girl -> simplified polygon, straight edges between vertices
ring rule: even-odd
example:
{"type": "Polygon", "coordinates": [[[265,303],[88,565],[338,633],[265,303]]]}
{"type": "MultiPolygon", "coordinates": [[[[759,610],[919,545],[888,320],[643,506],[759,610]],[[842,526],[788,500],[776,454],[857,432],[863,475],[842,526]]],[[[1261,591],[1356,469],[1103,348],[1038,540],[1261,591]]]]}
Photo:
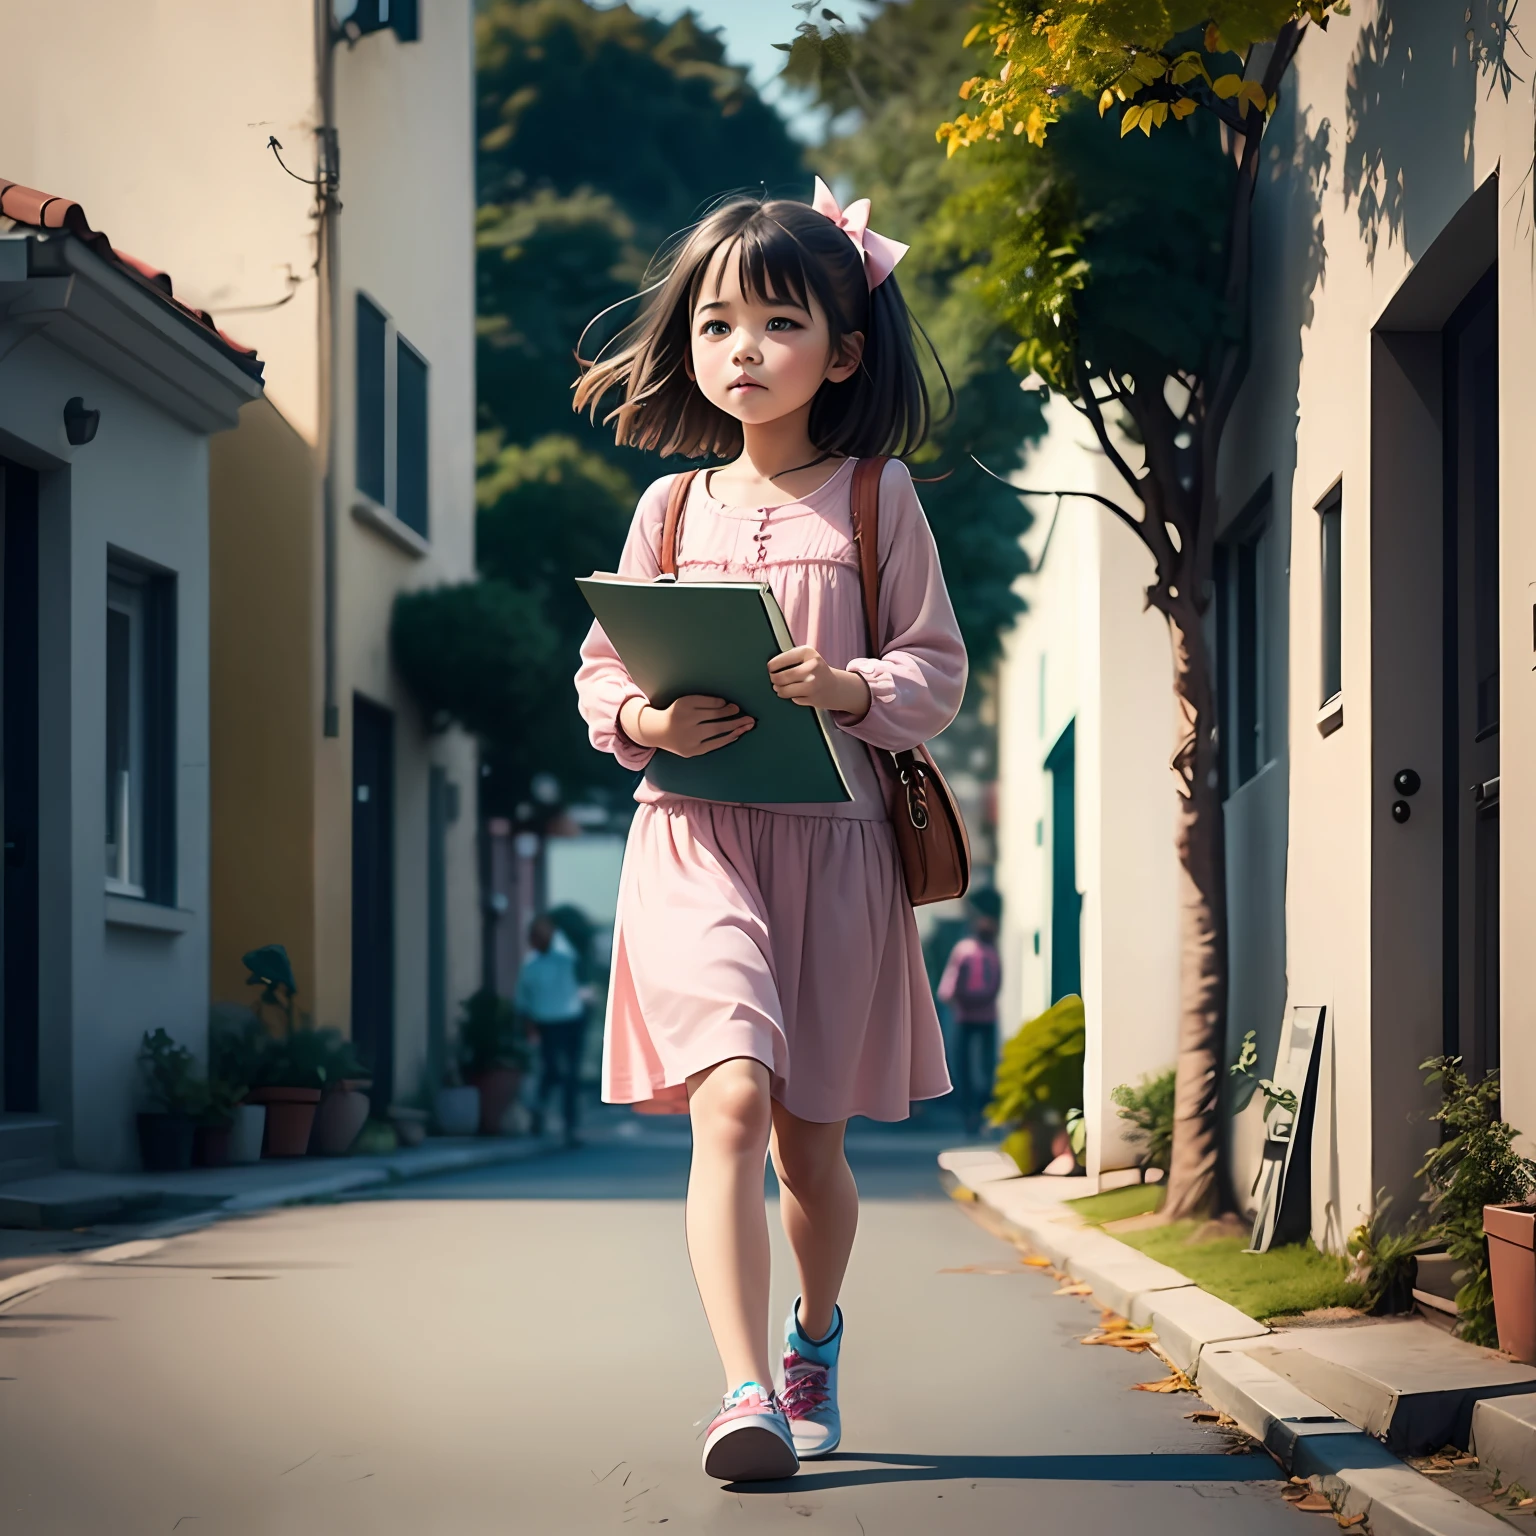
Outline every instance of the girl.
{"type": "MultiPolygon", "coordinates": [[[[686,1208],[688,1254],[725,1374],[726,1395],[705,1436],[704,1472],[722,1480],[783,1477],[838,1446],[837,1367],[844,1323],[837,1302],[857,1225],[858,1195],[843,1149],[847,1118],[905,1119],[911,1102],[949,1092],[942,1041],[888,815],[885,781],[867,747],[902,751],[938,734],[958,711],[967,662],[936,552],[906,466],[893,458],[879,480],[880,635],[866,638],[849,490],[856,457],[910,452],[923,441],[930,417],[909,315],[891,271],[907,248],[867,230],[867,200],[842,212],[818,178],[814,205],[743,197],[727,201],[680,240],[636,322],[576,385],[577,410],[621,390],[613,420],[620,444],[730,462],[691,480],[677,548],[678,579],[768,581],[799,644],[767,664],[778,696],[830,712],[852,803],[750,806],[664,795],[642,780],[623,865],[604,1048],[603,1099],[692,1117],[693,1153],[686,1208]],[[770,1149],[802,1292],[786,1321],[783,1392],[773,1390],[767,1343],[770,1262],[762,1172],[770,1149]]],[[[755,724],[726,700],[695,695],[653,708],[596,624],[584,644],[576,689],[593,744],[638,771],[659,751],[691,756],[727,747],[755,724]]],[[[641,496],[618,570],[627,576],[656,578],[671,476],[641,496]]]]}

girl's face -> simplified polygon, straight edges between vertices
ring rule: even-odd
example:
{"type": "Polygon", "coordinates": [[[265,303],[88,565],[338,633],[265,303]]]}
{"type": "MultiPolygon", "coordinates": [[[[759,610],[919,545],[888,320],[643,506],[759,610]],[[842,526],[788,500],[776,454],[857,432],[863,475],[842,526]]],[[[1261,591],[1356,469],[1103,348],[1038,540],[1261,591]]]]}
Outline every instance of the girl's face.
{"type": "Polygon", "coordinates": [[[848,333],[835,356],[826,316],[812,295],[807,294],[808,309],[789,298],[768,302],[742,292],[736,246],[728,243],[714,255],[693,312],[689,372],[704,395],[712,404],[748,426],[771,423],[807,407],[824,381],[842,382],[858,370],[864,339],[861,333],[848,333]]]}

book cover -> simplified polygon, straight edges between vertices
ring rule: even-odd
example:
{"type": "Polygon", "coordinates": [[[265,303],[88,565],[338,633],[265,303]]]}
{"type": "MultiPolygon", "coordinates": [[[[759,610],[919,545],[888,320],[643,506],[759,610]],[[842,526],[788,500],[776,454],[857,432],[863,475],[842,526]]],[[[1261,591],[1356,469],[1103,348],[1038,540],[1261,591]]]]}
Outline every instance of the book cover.
{"type": "Polygon", "coordinates": [[[729,803],[801,803],[847,801],[853,797],[836,756],[826,713],[777,697],[766,669],[770,659],[795,645],[772,590],[763,583],[642,581],[596,572],[577,584],[633,679],[656,707],[665,708],[681,696],[696,694],[726,698],[755,719],[755,727],[732,744],[691,759],[657,751],[646,770],[647,780],[664,792],[729,803]]]}

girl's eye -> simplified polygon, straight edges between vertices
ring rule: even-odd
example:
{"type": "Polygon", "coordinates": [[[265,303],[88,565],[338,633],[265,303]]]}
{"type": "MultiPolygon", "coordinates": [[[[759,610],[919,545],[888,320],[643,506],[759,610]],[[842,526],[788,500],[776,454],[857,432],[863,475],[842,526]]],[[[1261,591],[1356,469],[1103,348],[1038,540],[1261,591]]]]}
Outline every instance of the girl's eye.
{"type": "Polygon", "coordinates": [[[701,334],[705,336],[721,336],[729,333],[729,328],[722,320],[708,320],[703,325],[701,334]]]}
{"type": "Polygon", "coordinates": [[[788,317],[775,317],[769,320],[767,328],[769,331],[782,330],[791,330],[800,328],[796,321],[788,317]]]}

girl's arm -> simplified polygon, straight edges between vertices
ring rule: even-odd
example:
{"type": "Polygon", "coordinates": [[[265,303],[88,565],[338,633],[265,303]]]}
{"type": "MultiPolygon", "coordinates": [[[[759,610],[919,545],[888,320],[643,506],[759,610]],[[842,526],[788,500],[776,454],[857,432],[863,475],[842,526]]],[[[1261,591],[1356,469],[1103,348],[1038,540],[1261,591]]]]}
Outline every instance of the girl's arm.
{"type": "Polygon", "coordinates": [[[967,674],[966,653],[940,567],[937,551],[906,466],[893,459],[883,471],[880,490],[880,548],[879,655],[850,661],[847,669],[863,678],[870,691],[870,708],[862,716],[834,713],[833,718],[843,730],[877,748],[895,751],[909,749],[939,734],[956,716],[963,698],[967,674]]]}
{"type": "MultiPolygon", "coordinates": [[[[590,743],[597,749],[613,754],[621,765],[634,771],[645,768],[656,748],[642,747],[628,737],[620,723],[620,715],[629,700],[645,701],[645,694],[633,680],[600,626],[594,622],[581,648],[581,664],[575,678],[579,709],[588,726],[590,743]]],[[[670,476],[652,484],[639,501],[616,573],[649,580],[659,575],[658,547],[670,480],[670,476]]]]}

